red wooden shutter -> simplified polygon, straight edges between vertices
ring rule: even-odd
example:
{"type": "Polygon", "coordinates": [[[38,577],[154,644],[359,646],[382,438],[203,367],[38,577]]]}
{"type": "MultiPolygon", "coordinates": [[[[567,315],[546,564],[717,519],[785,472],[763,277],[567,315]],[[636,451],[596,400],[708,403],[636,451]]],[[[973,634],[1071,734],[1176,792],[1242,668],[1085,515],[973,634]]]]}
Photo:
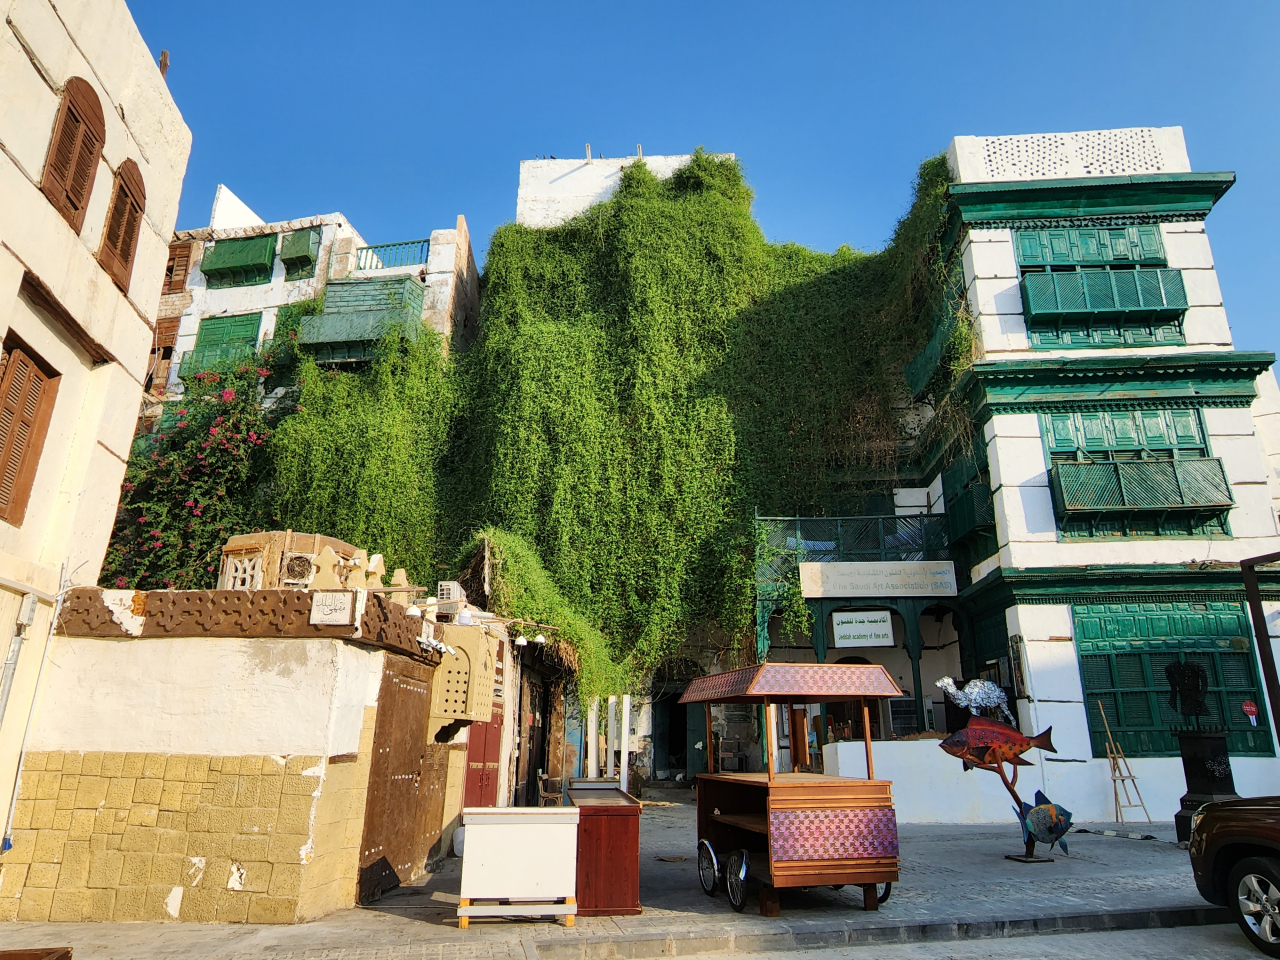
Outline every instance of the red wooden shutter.
{"type": "Polygon", "coordinates": [[[56,382],[47,377],[22,349],[13,349],[8,355],[3,377],[0,381],[0,519],[19,526],[25,511],[48,424],[56,382]]]}
{"type": "Polygon", "coordinates": [[[126,159],[117,171],[113,194],[99,256],[100,263],[120,289],[127,294],[145,200],[145,192],[137,165],[130,159],[126,159]]]}
{"type": "Polygon", "coordinates": [[[80,78],[71,78],[66,86],[55,126],[42,182],[42,191],[78,233],[82,226],[105,136],[105,123],[98,98],[89,84],[80,78]]]}

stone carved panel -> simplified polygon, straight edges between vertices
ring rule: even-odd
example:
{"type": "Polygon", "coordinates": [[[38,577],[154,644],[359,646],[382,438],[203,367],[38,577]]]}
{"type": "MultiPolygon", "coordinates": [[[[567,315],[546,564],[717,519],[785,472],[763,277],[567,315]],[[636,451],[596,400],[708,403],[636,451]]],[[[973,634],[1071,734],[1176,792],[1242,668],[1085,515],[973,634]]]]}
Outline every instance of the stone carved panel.
{"type": "MultiPolygon", "coordinates": [[[[332,638],[347,639],[389,649],[427,662],[438,663],[439,654],[423,652],[418,640],[422,620],[406,616],[403,607],[376,593],[367,594],[358,637],[354,626],[310,624],[311,594],[307,590],[264,590],[152,591],[145,594],[145,618],[141,637],[187,637],[332,638]]],[[[128,639],[132,637],[114,617],[99,588],[77,588],[67,593],[60,616],[58,631],[60,635],[128,639]]]]}

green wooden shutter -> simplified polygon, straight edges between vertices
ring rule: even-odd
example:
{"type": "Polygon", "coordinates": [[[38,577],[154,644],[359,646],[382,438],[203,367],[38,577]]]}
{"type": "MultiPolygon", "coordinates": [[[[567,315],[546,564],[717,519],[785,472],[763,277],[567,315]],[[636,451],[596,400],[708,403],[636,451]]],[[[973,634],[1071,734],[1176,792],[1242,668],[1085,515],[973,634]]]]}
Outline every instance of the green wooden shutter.
{"type": "Polygon", "coordinates": [[[274,264],[276,245],[276,233],[248,238],[218,240],[210,246],[206,244],[200,269],[205,274],[209,288],[220,288],[236,286],[264,284],[270,281],[274,264]]]}
{"type": "Polygon", "coordinates": [[[285,234],[281,247],[281,260],[286,269],[286,279],[291,281],[313,277],[320,247],[321,231],[320,227],[311,227],[285,234]]]}
{"type": "Polygon", "coordinates": [[[1204,603],[1170,602],[1166,603],[1080,604],[1073,606],[1076,641],[1094,756],[1106,757],[1106,735],[1101,716],[1105,715],[1117,742],[1129,756],[1177,756],[1179,748],[1171,730],[1188,722],[1169,705],[1170,688],[1163,671],[1168,664],[1182,659],[1203,665],[1210,680],[1206,703],[1210,713],[1200,722],[1227,727],[1230,752],[1238,755],[1275,756],[1266,716],[1260,713],[1257,728],[1240,709],[1245,700],[1262,701],[1249,625],[1241,604],[1229,602],[1204,603]]]}
{"type": "Polygon", "coordinates": [[[257,343],[261,322],[261,313],[207,317],[201,320],[197,333],[196,346],[183,357],[179,371],[181,377],[208,370],[221,363],[245,360],[253,356],[257,343]]]}

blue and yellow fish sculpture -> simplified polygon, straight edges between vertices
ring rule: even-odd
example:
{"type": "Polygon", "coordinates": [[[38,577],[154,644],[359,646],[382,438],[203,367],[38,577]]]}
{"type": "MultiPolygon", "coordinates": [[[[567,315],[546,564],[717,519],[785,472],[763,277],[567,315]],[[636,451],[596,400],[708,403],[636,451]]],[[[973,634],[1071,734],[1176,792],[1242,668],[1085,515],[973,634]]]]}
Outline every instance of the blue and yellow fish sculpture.
{"type": "Polygon", "coordinates": [[[1028,838],[1047,845],[1050,851],[1055,843],[1059,846],[1064,854],[1069,854],[1064,838],[1072,825],[1072,813],[1063,807],[1052,802],[1038,789],[1035,795],[1035,807],[1023,800],[1021,812],[1014,808],[1022,827],[1024,843],[1028,838]]]}

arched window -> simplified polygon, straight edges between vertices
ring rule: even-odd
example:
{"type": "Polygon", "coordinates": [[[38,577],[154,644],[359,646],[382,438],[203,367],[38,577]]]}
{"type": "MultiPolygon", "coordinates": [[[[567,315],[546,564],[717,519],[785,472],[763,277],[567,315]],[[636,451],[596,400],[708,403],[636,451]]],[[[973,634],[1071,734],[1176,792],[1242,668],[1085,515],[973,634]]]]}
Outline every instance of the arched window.
{"type": "Polygon", "coordinates": [[[127,293],[145,204],[145,190],[139,169],[133,159],[126,159],[117,170],[99,257],[100,263],[120,289],[127,293]]]}
{"type": "Polygon", "coordinates": [[[42,190],[77,233],[81,230],[105,136],[105,122],[99,99],[90,85],[82,78],[74,77],[67,82],[55,124],[42,182],[42,190]]]}

